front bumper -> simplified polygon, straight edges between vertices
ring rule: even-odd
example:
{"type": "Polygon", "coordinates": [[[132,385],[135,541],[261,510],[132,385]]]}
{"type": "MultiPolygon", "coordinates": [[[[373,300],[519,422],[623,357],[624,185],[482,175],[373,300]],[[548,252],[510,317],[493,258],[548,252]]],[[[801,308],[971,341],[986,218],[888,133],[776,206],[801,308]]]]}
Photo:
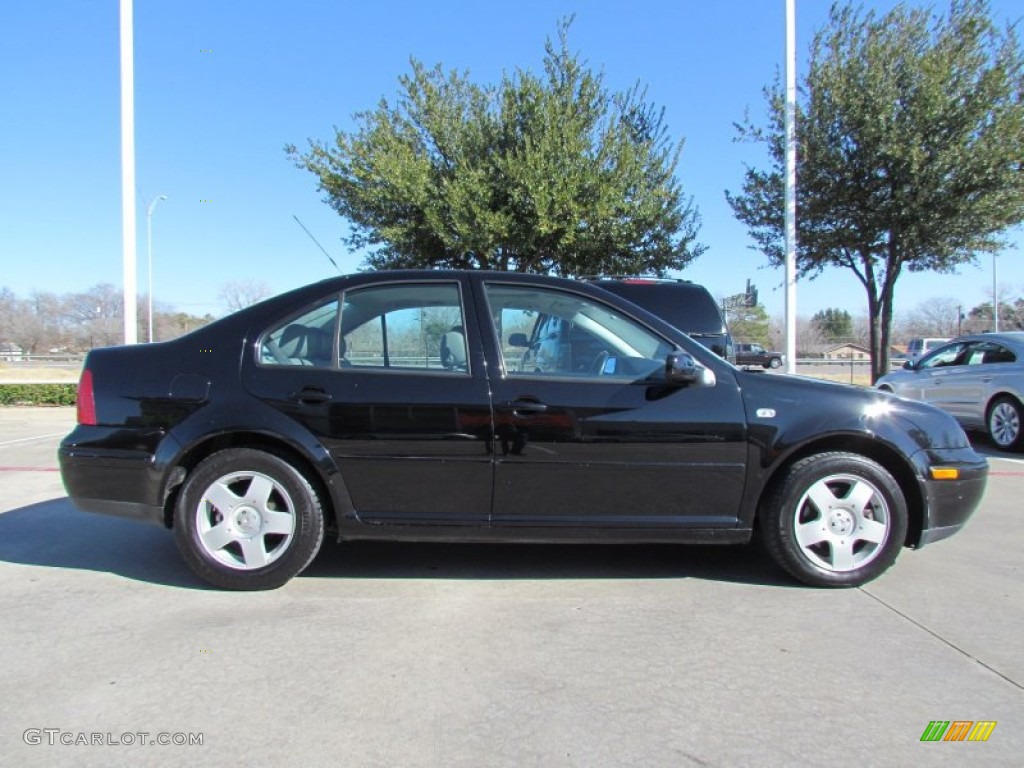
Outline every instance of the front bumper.
{"type": "Polygon", "coordinates": [[[987,461],[971,448],[935,450],[922,451],[914,457],[918,467],[923,500],[922,525],[916,539],[908,542],[910,546],[919,548],[952,535],[961,529],[979,506],[985,491],[989,469],[987,461]],[[936,467],[958,469],[959,478],[953,480],[931,480],[931,469],[936,467]]]}

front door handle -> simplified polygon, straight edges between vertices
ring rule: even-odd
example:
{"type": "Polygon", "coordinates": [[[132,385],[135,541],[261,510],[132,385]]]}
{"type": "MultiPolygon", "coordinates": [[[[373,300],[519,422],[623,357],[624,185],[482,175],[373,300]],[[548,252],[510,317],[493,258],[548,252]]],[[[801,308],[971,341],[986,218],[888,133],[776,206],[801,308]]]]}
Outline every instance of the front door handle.
{"type": "Polygon", "coordinates": [[[517,399],[517,400],[506,402],[505,407],[511,409],[515,415],[531,415],[545,412],[549,408],[546,404],[536,400],[530,399],[517,399]]]}
{"type": "Polygon", "coordinates": [[[332,395],[327,392],[322,388],[313,386],[306,386],[297,391],[290,394],[289,399],[300,404],[309,405],[319,404],[328,402],[332,399],[332,395]]]}

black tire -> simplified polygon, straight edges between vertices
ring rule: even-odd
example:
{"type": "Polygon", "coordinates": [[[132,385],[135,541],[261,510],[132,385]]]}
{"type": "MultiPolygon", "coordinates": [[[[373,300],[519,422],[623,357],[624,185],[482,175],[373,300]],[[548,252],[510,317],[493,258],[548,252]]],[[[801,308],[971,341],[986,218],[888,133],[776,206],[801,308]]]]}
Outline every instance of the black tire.
{"type": "Polygon", "coordinates": [[[768,366],[772,369],[778,369],[781,365],[781,359],[776,357],[772,357],[768,362],[768,366]]]}
{"type": "Polygon", "coordinates": [[[849,587],[861,585],[877,577],[893,564],[905,540],[908,522],[907,503],[898,484],[889,472],[873,460],[857,454],[836,452],[819,454],[797,461],[770,491],[762,506],[760,531],[765,544],[773,559],[794,577],[808,585],[824,587],[849,587]]]}
{"type": "Polygon", "coordinates": [[[303,475],[284,459],[266,452],[247,448],[231,448],[214,453],[197,466],[186,480],[175,509],[174,529],[178,549],[195,575],[218,587],[235,590],[264,590],[278,588],[306,568],[318,552],[324,535],[324,519],[319,496],[303,475]]]}
{"type": "Polygon", "coordinates": [[[994,400],[989,407],[986,418],[986,426],[989,437],[998,448],[1008,451],[1015,451],[1020,449],[1022,444],[1022,409],[1020,401],[1008,396],[1002,396],[994,400]]]}

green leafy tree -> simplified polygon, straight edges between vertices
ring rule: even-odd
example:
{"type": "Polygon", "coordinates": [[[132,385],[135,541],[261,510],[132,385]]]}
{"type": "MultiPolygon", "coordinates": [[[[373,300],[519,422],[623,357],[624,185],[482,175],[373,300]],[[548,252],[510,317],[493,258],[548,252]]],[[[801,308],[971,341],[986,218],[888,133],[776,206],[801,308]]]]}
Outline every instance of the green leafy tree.
{"type": "Polygon", "coordinates": [[[853,322],[850,313],[845,310],[829,308],[816,313],[812,318],[812,322],[818,326],[823,337],[830,342],[839,339],[850,339],[853,335],[853,322]]]}
{"type": "Polygon", "coordinates": [[[328,203],[352,225],[346,243],[353,249],[368,248],[367,267],[382,269],[403,267],[476,268],[564,274],[655,273],[682,268],[705,249],[695,241],[700,219],[675,174],[682,145],[671,142],[661,111],[646,101],[645,91],[639,87],[611,93],[596,74],[567,47],[568,20],[559,24],[557,44],[548,39],[542,77],[519,69],[495,86],[474,84],[466,74],[426,68],[414,58],[410,75],[401,76],[397,104],[382,100],[375,110],[356,114],[357,131],[337,131],[333,145],[311,140],[307,153],[286,147],[296,165],[315,174],[328,203]]]}
{"type": "MultiPolygon", "coordinates": [[[[1024,101],[1024,61],[1012,27],[1001,32],[991,20],[984,0],[953,0],[947,17],[900,5],[883,16],[846,5],[833,5],[828,25],[815,35],[797,113],[798,171],[798,271],[812,278],[831,266],[853,270],[867,293],[873,380],[888,371],[895,283],[904,271],[950,272],[1001,245],[999,234],[1024,220],[1024,101]]],[[[767,169],[748,168],[741,193],[726,195],[736,214],[774,265],[784,262],[784,93],[778,81],[765,91],[770,107],[767,127],[757,127],[748,120],[738,127],[741,138],[766,144],[771,162],[767,169]]]]}
{"type": "Polygon", "coordinates": [[[764,307],[760,304],[750,307],[745,307],[729,310],[727,320],[731,334],[736,342],[757,343],[767,347],[771,347],[771,324],[770,319],[764,307]]]}

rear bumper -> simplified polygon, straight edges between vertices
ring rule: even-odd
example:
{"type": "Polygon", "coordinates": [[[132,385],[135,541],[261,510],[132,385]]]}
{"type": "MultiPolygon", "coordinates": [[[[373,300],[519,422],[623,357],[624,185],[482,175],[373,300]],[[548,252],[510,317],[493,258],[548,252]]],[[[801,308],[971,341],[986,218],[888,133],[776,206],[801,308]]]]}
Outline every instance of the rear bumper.
{"type": "Polygon", "coordinates": [[[110,427],[79,426],[63,440],[58,450],[58,458],[65,490],[73,503],[79,510],[150,522],[164,525],[165,470],[158,458],[158,452],[174,448],[167,443],[174,440],[161,430],[147,429],[136,430],[110,427]]]}
{"type": "Polygon", "coordinates": [[[917,456],[923,479],[921,483],[924,505],[922,520],[922,528],[916,541],[909,542],[911,546],[920,547],[949,537],[959,531],[973,514],[981,502],[986,487],[989,468],[986,460],[969,448],[963,449],[936,451],[925,451],[917,456]],[[955,480],[930,480],[930,471],[933,467],[956,468],[960,476],[955,480]]]}

